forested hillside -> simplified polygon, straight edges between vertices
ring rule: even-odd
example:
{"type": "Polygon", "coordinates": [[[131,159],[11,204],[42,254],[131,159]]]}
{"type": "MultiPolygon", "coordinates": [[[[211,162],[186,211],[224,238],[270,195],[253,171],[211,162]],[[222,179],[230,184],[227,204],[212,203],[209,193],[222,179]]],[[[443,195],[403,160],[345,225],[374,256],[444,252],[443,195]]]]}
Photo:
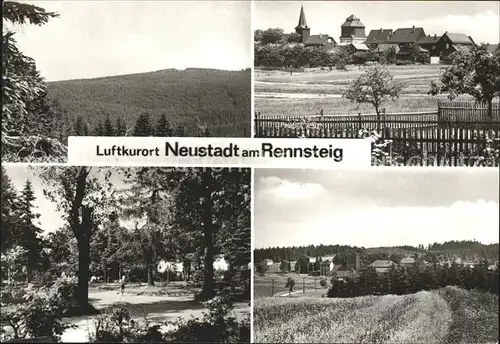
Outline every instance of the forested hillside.
{"type": "Polygon", "coordinates": [[[242,71],[228,71],[209,69],[190,69],[182,70],[169,69],[154,72],[90,79],[60,81],[48,83],[48,95],[65,115],[65,119],[74,125],[79,117],[85,121],[90,134],[109,117],[112,123],[123,122],[127,129],[133,129],[140,115],[148,114],[154,124],[164,115],[172,127],[183,127],[186,135],[196,136],[207,127],[210,136],[230,136],[249,137],[251,129],[251,73],[249,69],[242,71]]]}

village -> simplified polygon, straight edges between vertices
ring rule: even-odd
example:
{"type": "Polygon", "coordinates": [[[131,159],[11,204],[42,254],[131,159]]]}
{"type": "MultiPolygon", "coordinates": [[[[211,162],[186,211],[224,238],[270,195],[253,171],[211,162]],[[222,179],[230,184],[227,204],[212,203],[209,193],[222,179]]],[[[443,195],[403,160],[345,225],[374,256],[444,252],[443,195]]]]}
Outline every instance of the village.
{"type": "MultiPolygon", "coordinates": [[[[463,259],[455,255],[442,254],[437,256],[438,261],[433,263],[424,259],[424,254],[416,254],[412,256],[407,256],[400,259],[377,259],[364,267],[361,263],[360,254],[353,254],[343,255],[343,258],[335,259],[336,254],[320,257],[312,257],[304,256],[296,260],[290,261],[284,260],[277,263],[271,259],[265,259],[256,264],[255,271],[261,274],[284,274],[294,272],[298,274],[306,274],[309,276],[332,277],[341,280],[348,278],[356,278],[364,271],[372,269],[379,274],[384,274],[394,269],[417,269],[420,273],[435,266],[446,267],[450,267],[454,264],[458,266],[472,268],[484,264],[479,258],[473,259],[463,259]],[[336,264],[339,260],[343,260],[344,264],[336,264]]],[[[498,262],[488,262],[488,270],[496,270],[498,267],[498,262]]]]}
{"type": "MultiPolygon", "coordinates": [[[[256,50],[262,50],[264,46],[271,45],[283,50],[300,46],[308,48],[318,48],[330,54],[338,54],[345,48],[350,55],[362,53],[366,54],[371,53],[378,55],[389,55],[389,59],[393,59],[400,62],[413,60],[417,62],[436,64],[448,64],[452,62],[452,57],[454,53],[468,54],[474,46],[485,43],[489,52],[493,53],[498,47],[498,42],[477,42],[466,33],[457,33],[447,32],[427,34],[423,27],[415,26],[407,28],[383,28],[371,29],[368,35],[366,35],[366,27],[355,14],[349,15],[341,26],[341,35],[338,40],[328,34],[311,34],[311,27],[307,22],[304,8],[302,5],[300,12],[298,23],[293,33],[280,33],[278,29],[259,30],[255,31],[256,50]]],[[[366,62],[376,62],[375,58],[371,55],[366,62]]]]}

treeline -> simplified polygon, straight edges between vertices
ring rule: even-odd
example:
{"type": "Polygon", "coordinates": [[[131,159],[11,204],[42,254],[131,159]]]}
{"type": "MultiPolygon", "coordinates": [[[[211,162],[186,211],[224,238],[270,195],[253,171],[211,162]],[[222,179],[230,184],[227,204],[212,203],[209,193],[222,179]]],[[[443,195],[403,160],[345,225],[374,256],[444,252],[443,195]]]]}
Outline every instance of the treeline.
{"type": "Polygon", "coordinates": [[[289,247],[273,247],[262,249],[254,249],[254,262],[259,263],[265,259],[271,259],[276,262],[279,262],[284,260],[291,261],[295,261],[303,256],[314,257],[334,255],[339,253],[352,254],[356,253],[361,254],[366,249],[362,248],[343,245],[307,245],[309,246],[289,247]]]}
{"type": "Polygon", "coordinates": [[[493,293],[499,295],[499,272],[498,267],[494,270],[488,270],[488,265],[484,261],[482,265],[472,268],[464,267],[454,264],[449,267],[434,266],[421,271],[414,269],[399,269],[395,268],[384,274],[378,274],[372,269],[367,269],[356,278],[348,278],[341,280],[334,278],[331,280],[332,285],[327,294],[328,297],[353,297],[367,295],[379,295],[394,294],[399,295],[415,293],[424,290],[430,290],[442,288],[448,286],[457,286],[469,290],[476,289],[493,293]]]}
{"type": "Polygon", "coordinates": [[[154,121],[148,113],[143,113],[138,118],[134,125],[127,126],[124,120],[120,116],[114,123],[108,115],[104,120],[101,119],[93,126],[87,122],[84,118],[78,117],[75,122],[72,129],[72,134],[76,136],[152,136],[165,137],[206,136],[210,136],[210,131],[208,126],[187,126],[180,124],[176,125],[172,124],[166,119],[165,115],[161,115],[154,121]]]}

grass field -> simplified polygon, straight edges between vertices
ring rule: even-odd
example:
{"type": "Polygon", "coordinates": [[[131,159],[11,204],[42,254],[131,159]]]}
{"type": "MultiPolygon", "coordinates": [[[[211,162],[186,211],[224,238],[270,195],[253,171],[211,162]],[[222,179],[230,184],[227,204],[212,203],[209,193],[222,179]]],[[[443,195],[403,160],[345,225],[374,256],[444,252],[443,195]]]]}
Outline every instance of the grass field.
{"type": "Polygon", "coordinates": [[[320,298],[311,296],[283,297],[259,298],[254,301],[254,342],[297,343],[303,342],[316,343],[322,342],[339,343],[482,343],[496,343],[498,339],[498,296],[474,291],[467,291],[454,287],[448,287],[435,291],[422,291],[416,294],[402,295],[368,296],[353,298],[320,298]]]}
{"type": "MultiPolygon", "coordinates": [[[[290,115],[300,115],[317,114],[322,108],[325,115],[356,113],[374,113],[373,108],[364,104],[359,106],[339,97],[342,91],[350,81],[363,73],[365,69],[351,69],[353,70],[341,71],[336,70],[330,71],[317,71],[291,74],[277,71],[255,71],[255,111],[263,113],[280,113],[290,115]]],[[[417,66],[389,66],[388,68],[396,81],[403,82],[406,86],[401,97],[395,102],[389,102],[385,104],[386,112],[412,112],[437,110],[438,99],[445,99],[445,96],[435,97],[427,95],[431,81],[437,81],[444,67],[433,65],[421,65],[417,66]]]]}

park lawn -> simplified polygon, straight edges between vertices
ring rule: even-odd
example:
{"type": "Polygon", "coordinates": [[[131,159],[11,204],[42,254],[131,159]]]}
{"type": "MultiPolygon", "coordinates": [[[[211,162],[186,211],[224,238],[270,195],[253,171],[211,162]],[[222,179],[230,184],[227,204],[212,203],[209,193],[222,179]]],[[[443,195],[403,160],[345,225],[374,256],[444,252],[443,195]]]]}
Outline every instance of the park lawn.
{"type": "Polygon", "coordinates": [[[435,291],[422,291],[415,294],[403,295],[366,296],[353,298],[321,298],[307,297],[299,298],[277,297],[256,299],[254,306],[254,341],[259,342],[317,342],[360,343],[364,342],[381,343],[492,343],[498,342],[498,296],[488,293],[462,290],[455,287],[448,287],[435,291]]]}
{"type": "MultiPolygon", "coordinates": [[[[300,275],[295,273],[285,274],[275,274],[269,273],[264,276],[255,275],[253,283],[254,299],[272,296],[273,290],[273,279],[274,281],[274,295],[280,295],[287,296],[289,292],[289,288],[285,287],[288,277],[294,278],[295,284],[293,289],[294,293],[291,295],[294,297],[320,297],[324,294],[326,296],[327,289],[320,286],[320,277],[315,278],[304,274],[300,275]],[[305,294],[303,292],[305,288],[305,294]]],[[[328,285],[330,277],[326,278],[328,285]]]]}

